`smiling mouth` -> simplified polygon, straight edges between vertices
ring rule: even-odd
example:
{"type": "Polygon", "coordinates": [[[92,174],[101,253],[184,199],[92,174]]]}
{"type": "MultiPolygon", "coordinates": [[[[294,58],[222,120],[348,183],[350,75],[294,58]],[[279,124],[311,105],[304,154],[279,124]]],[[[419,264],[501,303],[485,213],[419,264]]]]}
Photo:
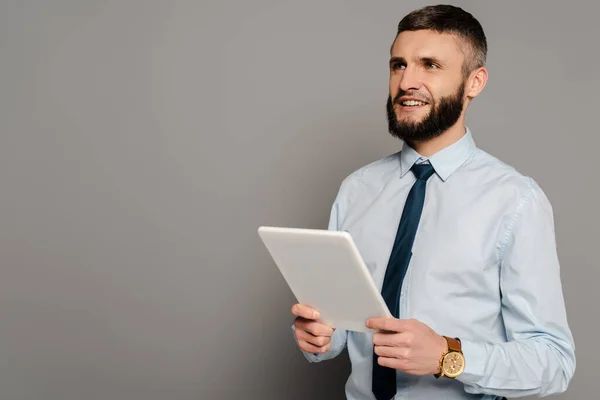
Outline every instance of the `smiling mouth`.
{"type": "Polygon", "coordinates": [[[400,101],[396,103],[399,107],[401,111],[415,111],[421,109],[426,106],[428,105],[428,103],[416,100],[403,100],[405,101],[400,101]]]}
{"type": "Polygon", "coordinates": [[[401,106],[406,107],[414,107],[427,105],[427,103],[421,101],[415,100],[405,100],[407,101],[403,101],[399,102],[401,106]]]}

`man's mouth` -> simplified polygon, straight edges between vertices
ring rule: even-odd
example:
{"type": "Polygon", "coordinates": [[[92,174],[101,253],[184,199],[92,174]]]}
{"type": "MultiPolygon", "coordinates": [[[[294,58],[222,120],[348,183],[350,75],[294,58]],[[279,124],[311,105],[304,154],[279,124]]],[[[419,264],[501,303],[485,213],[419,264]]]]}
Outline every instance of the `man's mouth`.
{"type": "Polygon", "coordinates": [[[427,103],[421,101],[415,100],[406,100],[400,102],[400,105],[406,107],[412,107],[423,106],[427,104],[427,103]]]}
{"type": "Polygon", "coordinates": [[[428,105],[428,103],[418,100],[410,99],[412,100],[405,100],[399,101],[396,103],[399,107],[400,111],[404,112],[408,112],[420,110],[426,106],[428,105]]]}

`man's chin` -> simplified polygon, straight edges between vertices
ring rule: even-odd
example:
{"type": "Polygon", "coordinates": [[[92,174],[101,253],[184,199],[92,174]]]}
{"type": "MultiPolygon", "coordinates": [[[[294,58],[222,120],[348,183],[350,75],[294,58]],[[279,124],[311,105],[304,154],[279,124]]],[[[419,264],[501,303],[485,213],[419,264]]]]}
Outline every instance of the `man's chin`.
{"type": "Polygon", "coordinates": [[[400,124],[404,123],[405,124],[416,125],[422,123],[426,117],[426,115],[421,113],[411,112],[410,114],[400,112],[402,113],[396,113],[396,119],[400,124]]]}

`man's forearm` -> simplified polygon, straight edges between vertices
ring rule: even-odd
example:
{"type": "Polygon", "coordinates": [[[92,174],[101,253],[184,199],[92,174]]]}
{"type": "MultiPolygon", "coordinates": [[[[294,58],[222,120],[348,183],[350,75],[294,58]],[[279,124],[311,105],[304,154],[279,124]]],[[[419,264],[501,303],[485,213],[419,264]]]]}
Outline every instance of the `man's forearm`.
{"type": "Polygon", "coordinates": [[[462,347],[466,361],[466,367],[464,373],[456,379],[464,383],[467,393],[488,394],[509,397],[518,397],[532,395],[543,396],[560,393],[565,391],[574,373],[575,367],[575,358],[572,344],[543,335],[523,340],[494,344],[462,340],[462,347]]]}

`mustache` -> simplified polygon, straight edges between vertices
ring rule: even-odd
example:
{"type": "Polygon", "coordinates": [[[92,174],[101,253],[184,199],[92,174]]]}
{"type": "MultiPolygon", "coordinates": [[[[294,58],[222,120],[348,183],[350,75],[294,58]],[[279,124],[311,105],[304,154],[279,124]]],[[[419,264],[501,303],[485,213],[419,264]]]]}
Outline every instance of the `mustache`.
{"type": "Polygon", "coordinates": [[[424,96],[417,92],[405,91],[401,89],[400,89],[398,93],[394,98],[393,100],[393,104],[400,104],[400,98],[404,96],[409,96],[424,102],[429,103],[431,104],[432,102],[430,98],[424,96]]]}

